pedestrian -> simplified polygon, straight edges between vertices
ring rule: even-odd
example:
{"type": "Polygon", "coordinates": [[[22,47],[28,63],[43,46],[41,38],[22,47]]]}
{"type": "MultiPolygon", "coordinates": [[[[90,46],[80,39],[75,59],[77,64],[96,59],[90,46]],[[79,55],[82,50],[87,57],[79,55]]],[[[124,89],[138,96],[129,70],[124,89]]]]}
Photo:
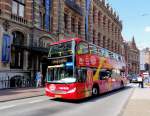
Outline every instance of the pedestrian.
{"type": "Polygon", "coordinates": [[[142,75],[139,75],[137,78],[139,85],[139,87],[143,88],[144,87],[143,84],[143,79],[142,75]]]}
{"type": "Polygon", "coordinates": [[[39,70],[36,74],[36,87],[40,87],[41,85],[41,81],[42,75],[40,71],[39,70]]]}

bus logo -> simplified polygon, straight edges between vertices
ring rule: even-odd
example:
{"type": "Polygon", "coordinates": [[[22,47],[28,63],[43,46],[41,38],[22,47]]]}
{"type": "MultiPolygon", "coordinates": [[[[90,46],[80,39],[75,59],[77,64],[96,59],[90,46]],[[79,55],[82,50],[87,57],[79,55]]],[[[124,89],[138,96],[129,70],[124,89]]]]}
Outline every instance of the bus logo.
{"type": "Polygon", "coordinates": [[[56,89],[56,86],[53,84],[51,84],[49,88],[52,92],[53,91],[56,89]]]}

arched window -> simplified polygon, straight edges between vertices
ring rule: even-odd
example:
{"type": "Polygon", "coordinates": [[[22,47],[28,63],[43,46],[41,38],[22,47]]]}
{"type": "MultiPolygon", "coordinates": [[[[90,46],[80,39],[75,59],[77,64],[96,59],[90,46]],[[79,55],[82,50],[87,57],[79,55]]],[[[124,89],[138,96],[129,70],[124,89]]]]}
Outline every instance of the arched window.
{"type": "Polygon", "coordinates": [[[111,24],[110,20],[108,20],[108,33],[110,30],[110,24],[111,24]]]}
{"type": "Polygon", "coordinates": [[[71,28],[72,32],[75,32],[75,18],[73,16],[71,19],[71,28]]]}
{"type": "Polygon", "coordinates": [[[106,16],[104,16],[103,19],[103,27],[105,30],[106,24],[106,16]]]}
{"type": "Polygon", "coordinates": [[[93,30],[93,44],[95,44],[95,38],[96,40],[95,34],[95,30],[93,30]]]}
{"type": "Polygon", "coordinates": [[[98,26],[101,26],[102,14],[99,10],[98,15],[98,26]]]}
{"type": "Polygon", "coordinates": [[[64,13],[64,28],[66,32],[67,30],[68,21],[68,17],[67,13],[64,13]]]}
{"type": "Polygon", "coordinates": [[[101,46],[101,35],[102,34],[98,33],[98,46],[101,46]]]}
{"type": "Polygon", "coordinates": [[[107,48],[109,51],[110,49],[110,39],[108,37],[107,44],[108,45],[107,48]]]}
{"type": "Polygon", "coordinates": [[[103,36],[103,48],[106,48],[106,43],[105,45],[106,38],[107,37],[103,36]]]}

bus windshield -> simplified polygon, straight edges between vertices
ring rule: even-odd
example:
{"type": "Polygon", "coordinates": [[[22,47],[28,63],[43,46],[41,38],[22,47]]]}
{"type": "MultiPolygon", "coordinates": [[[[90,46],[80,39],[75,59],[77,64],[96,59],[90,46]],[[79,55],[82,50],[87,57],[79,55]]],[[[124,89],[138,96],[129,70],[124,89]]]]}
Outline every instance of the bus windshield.
{"type": "Polygon", "coordinates": [[[63,56],[72,55],[73,54],[72,50],[73,52],[72,45],[72,41],[67,42],[58,44],[57,44],[50,46],[48,57],[50,58],[55,57],[59,57],[63,56]]]}
{"type": "Polygon", "coordinates": [[[76,81],[76,79],[77,78],[73,77],[73,65],[69,65],[65,66],[64,64],[60,64],[62,65],[48,66],[47,77],[47,82],[52,83],[72,83],[76,81]]]}

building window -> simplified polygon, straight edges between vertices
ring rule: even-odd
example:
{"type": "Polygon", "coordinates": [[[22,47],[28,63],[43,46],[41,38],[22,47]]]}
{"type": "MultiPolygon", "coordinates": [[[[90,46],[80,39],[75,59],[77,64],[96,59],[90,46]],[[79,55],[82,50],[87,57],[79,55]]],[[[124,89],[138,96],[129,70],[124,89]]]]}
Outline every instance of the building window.
{"type": "Polygon", "coordinates": [[[98,24],[100,27],[101,23],[101,19],[102,15],[100,11],[98,14],[98,24]]]}
{"type": "Polygon", "coordinates": [[[23,68],[23,64],[24,52],[22,48],[21,50],[21,46],[23,46],[24,40],[24,35],[20,32],[16,31],[12,33],[13,37],[13,43],[11,49],[12,47],[11,52],[11,57],[10,68],[21,69],[23,68]]]}
{"type": "Polygon", "coordinates": [[[78,22],[78,33],[80,36],[81,32],[81,22],[78,22]]]}
{"type": "Polygon", "coordinates": [[[45,13],[43,13],[42,18],[43,22],[42,20],[43,29],[45,29],[45,13]]]}
{"type": "Polygon", "coordinates": [[[51,15],[50,20],[51,25],[50,28],[51,32],[53,29],[53,25],[52,27],[53,23],[53,17],[51,15]]]}
{"type": "Polygon", "coordinates": [[[43,7],[45,7],[45,0],[42,0],[43,7]]]}
{"type": "Polygon", "coordinates": [[[100,45],[101,39],[101,35],[102,34],[98,33],[98,44],[100,47],[101,43],[100,45]]]}
{"type": "Polygon", "coordinates": [[[107,45],[108,50],[110,50],[110,39],[108,38],[107,43],[108,47],[107,45]]]}
{"type": "Polygon", "coordinates": [[[93,30],[93,44],[95,44],[95,30],[93,30]]]}
{"type": "Polygon", "coordinates": [[[108,33],[110,29],[110,20],[108,20],[108,33]]]}
{"type": "Polygon", "coordinates": [[[105,41],[106,41],[106,37],[104,35],[103,40],[103,48],[106,48],[105,41]]]}
{"type": "Polygon", "coordinates": [[[24,11],[25,5],[24,0],[13,0],[12,3],[12,14],[18,15],[19,16],[24,17],[24,11]]]}
{"type": "Polygon", "coordinates": [[[106,24],[106,16],[104,16],[103,19],[103,27],[105,30],[106,24]]]}
{"type": "Polygon", "coordinates": [[[68,15],[66,14],[64,14],[64,27],[66,31],[67,29],[67,21],[68,15]]]}
{"type": "Polygon", "coordinates": [[[71,28],[72,32],[75,32],[75,20],[72,16],[71,21],[71,28]]]}
{"type": "Polygon", "coordinates": [[[112,35],[114,31],[114,24],[112,22],[112,35]]]}
{"type": "Polygon", "coordinates": [[[50,1],[49,5],[46,4],[46,0],[40,0],[40,27],[46,31],[51,31],[52,27],[52,4],[50,1]]]}

